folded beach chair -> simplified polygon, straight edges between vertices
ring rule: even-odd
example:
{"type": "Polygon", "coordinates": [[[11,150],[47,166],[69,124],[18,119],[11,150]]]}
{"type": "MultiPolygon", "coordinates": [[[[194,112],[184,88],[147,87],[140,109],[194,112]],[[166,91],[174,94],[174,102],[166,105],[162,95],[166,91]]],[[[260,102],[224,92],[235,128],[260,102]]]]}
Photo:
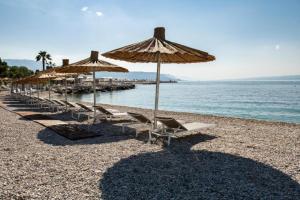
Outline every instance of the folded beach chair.
{"type": "Polygon", "coordinates": [[[60,104],[53,100],[48,99],[44,99],[49,102],[49,107],[50,105],[49,109],[51,109],[54,113],[55,109],[56,109],[57,112],[62,111],[65,107],[65,106],[60,104]]]}
{"type": "Polygon", "coordinates": [[[51,100],[62,106],[66,107],[67,105],[61,101],[56,99],[51,100]]]}
{"type": "Polygon", "coordinates": [[[14,88],[11,92],[11,96],[15,98],[16,98],[16,90],[14,88]]]}
{"type": "Polygon", "coordinates": [[[57,104],[61,105],[66,112],[71,111],[71,116],[73,119],[77,119],[77,120],[79,119],[77,115],[77,117],[74,116],[74,112],[75,114],[80,108],[77,104],[63,100],[60,100],[54,99],[53,102],[54,100],[57,104]]]}
{"type": "MultiPolygon", "coordinates": [[[[139,123],[144,124],[149,127],[149,131],[150,133],[153,129],[154,125],[154,121],[139,113],[127,112],[129,116],[130,116],[139,122],[139,123]]],[[[161,127],[161,123],[159,122],[158,121],[158,126],[161,127]]],[[[123,127],[122,130],[124,130],[123,132],[125,131],[125,127],[123,127]]],[[[136,138],[138,135],[137,130],[136,132],[136,138]]],[[[125,125],[129,125],[127,124],[123,124],[123,126],[125,125]]]]}
{"type": "Polygon", "coordinates": [[[15,99],[19,101],[22,101],[23,95],[21,93],[17,92],[16,91],[15,99]]]}
{"type": "MultiPolygon", "coordinates": [[[[91,116],[89,115],[95,111],[91,108],[93,107],[89,107],[81,103],[76,103],[79,107],[79,109],[73,111],[77,114],[77,120],[79,120],[81,115],[84,114],[86,114],[88,116],[88,120],[89,120],[91,116]]],[[[73,113],[72,116],[73,118],[73,113]]]]}
{"type": "Polygon", "coordinates": [[[167,144],[170,145],[171,139],[172,138],[176,138],[189,132],[194,131],[198,131],[202,129],[204,129],[211,128],[217,126],[214,124],[203,123],[197,122],[187,123],[183,123],[173,118],[167,117],[157,117],[156,119],[163,124],[163,128],[161,129],[154,130],[149,132],[149,141],[153,140],[152,139],[152,134],[157,136],[160,137],[168,137],[167,144]]]}
{"type": "Polygon", "coordinates": [[[121,112],[117,110],[113,109],[107,109],[101,106],[97,105],[95,106],[94,106],[96,110],[100,112],[101,113],[97,115],[95,120],[99,117],[104,116],[106,120],[110,120],[114,117],[118,117],[127,116],[129,115],[125,112],[121,112]]]}
{"type": "Polygon", "coordinates": [[[37,104],[39,101],[37,97],[32,97],[28,99],[27,104],[31,106],[33,106],[37,105],[37,104]]]}
{"type": "Polygon", "coordinates": [[[39,97],[37,97],[36,100],[37,100],[35,104],[36,104],[36,106],[42,109],[49,109],[50,111],[51,107],[50,102],[43,98],[39,97]]]}
{"type": "Polygon", "coordinates": [[[133,117],[135,119],[139,122],[140,122],[144,124],[152,126],[153,125],[153,121],[150,120],[150,119],[143,115],[138,113],[128,112],[127,112],[129,116],[133,117]]]}
{"type": "Polygon", "coordinates": [[[66,106],[67,110],[69,108],[77,108],[78,106],[74,103],[64,100],[54,100],[61,103],[62,103],[66,106]]]}
{"type": "Polygon", "coordinates": [[[17,99],[18,101],[27,103],[27,102],[30,97],[27,95],[19,94],[17,99]]]}
{"type": "Polygon", "coordinates": [[[24,102],[28,105],[30,105],[33,100],[33,99],[32,95],[30,98],[29,94],[24,100],[24,102]]]}
{"type": "MultiPolygon", "coordinates": [[[[90,112],[91,109],[87,107],[88,109],[84,108],[87,106],[82,105],[84,104],[70,102],[65,100],[55,100],[57,101],[64,104],[66,109],[66,111],[71,111],[71,116],[74,120],[75,119],[79,120],[80,119],[80,115],[85,112],[85,113],[90,112]],[[77,114],[77,116],[76,118],[74,114],[77,114]]],[[[88,117],[89,119],[89,114],[88,117]]]]}
{"type": "Polygon", "coordinates": [[[44,100],[46,107],[50,110],[48,111],[53,111],[54,113],[54,109],[55,109],[52,101],[46,98],[44,100]]]}

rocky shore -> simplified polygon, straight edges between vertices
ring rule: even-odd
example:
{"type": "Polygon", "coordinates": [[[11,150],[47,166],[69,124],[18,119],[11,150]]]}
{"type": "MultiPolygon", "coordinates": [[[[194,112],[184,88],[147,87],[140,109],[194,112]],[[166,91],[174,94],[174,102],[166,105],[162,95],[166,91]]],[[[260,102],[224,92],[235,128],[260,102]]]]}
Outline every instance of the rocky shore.
{"type": "MultiPolygon", "coordinates": [[[[134,138],[133,129],[144,131],[145,127],[138,125],[130,126],[130,130],[123,134],[119,131],[118,123],[110,124],[117,129],[108,129],[104,122],[99,123],[92,128],[103,133],[101,137],[71,141],[38,124],[23,118],[13,112],[0,108],[0,199],[297,199],[300,195],[300,125],[294,124],[262,121],[165,111],[160,111],[159,115],[169,116],[189,122],[198,121],[217,124],[216,128],[172,141],[171,147],[165,147],[159,140],[154,144],[147,144],[147,134],[140,134],[139,138],[134,138]]],[[[153,116],[151,110],[121,106],[103,105],[104,107],[127,111],[142,113],[149,117],[153,116]]],[[[2,94],[0,101],[7,106],[15,107],[20,110],[25,108],[8,102],[2,94]]],[[[71,123],[75,123],[65,115],[56,116],[71,123]]]]}

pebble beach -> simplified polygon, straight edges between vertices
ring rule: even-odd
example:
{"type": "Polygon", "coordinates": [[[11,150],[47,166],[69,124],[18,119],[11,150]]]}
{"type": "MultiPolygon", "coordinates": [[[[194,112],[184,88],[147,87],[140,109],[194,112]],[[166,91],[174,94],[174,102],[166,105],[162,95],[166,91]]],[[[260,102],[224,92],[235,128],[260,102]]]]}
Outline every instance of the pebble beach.
{"type": "Polygon", "coordinates": [[[280,1],[243,1],[239,0],[223,1],[188,1],[172,0],[167,1],[117,0],[110,1],[90,0],[63,1],[59,0],[0,0],[0,200],[300,200],[300,0],[280,1]]]}
{"type": "MultiPolygon", "coordinates": [[[[98,137],[73,141],[63,137],[46,127],[27,119],[4,107],[0,107],[0,199],[299,199],[300,195],[300,125],[298,124],[252,120],[178,112],[160,111],[159,116],[169,116],[188,122],[196,121],[216,124],[216,127],[181,137],[173,140],[170,146],[166,146],[160,139],[153,144],[147,143],[147,127],[137,124],[130,126],[126,133],[119,132],[119,127],[115,129],[108,129],[102,121],[95,125],[92,129],[103,134],[98,137]],[[140,133],[137,138],[133,132],[136,128],[140,133]]],[[[141,113],[149,117],[152,117],[152,110],[122,106],[104,105],[104,107],[133,112],[141,113]]],[[[7,96],[1,95],[0,101],[4,102],[7,96]]],[[[60,119],[66,119],[66,115],[60,119]]]]}

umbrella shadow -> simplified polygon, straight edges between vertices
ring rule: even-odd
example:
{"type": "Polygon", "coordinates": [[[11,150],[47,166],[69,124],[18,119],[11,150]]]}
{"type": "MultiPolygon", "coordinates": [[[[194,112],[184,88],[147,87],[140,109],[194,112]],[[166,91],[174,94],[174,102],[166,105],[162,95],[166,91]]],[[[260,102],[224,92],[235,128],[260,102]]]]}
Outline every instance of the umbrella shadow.
{"type": "Polygon", "coordinates": [[[34,112],[45,113],[49,113],[49,111],[35,106],[30,106],[30,105],[18,102],[15,103],[11,102],[7,103],[9,102],[2,102],[6,107],[9,110],[16,112],[34,112]]]}
{"type": "Polygon", "coordinates": [[[6,106],[9,109],[17,112],[18,111],[26,111],[39,112],[44,112],[42,113],[50,112],[46,110],[39,107],[29,105],[24,103],[16,102],[12,102],[6,103],[8,102],[3,102],[6,106]]]}
{"type": "Polygon", "coordinates": [[[82,115],[79,121],[78,120],[71,117],[71,112],[69,111],[65,111],[61,112],[49,112],[49,114],[48,114],[51,118],[56,119],[58,119],[64,121],[71,121],[69,122],[73,121],[83,122],[87,120],[88,118],[88,116],[84,115],[82,115]]]}
{"type": "Polygon", "coordinates": [[[30,108],[28,105],[20,103],[10,103],[5,105],[8,107],[17,108],[23,107],[21,108],[26,108],[24,107],[29,108],[30,108]]]}
{"type": "Polygon", "coordinates": [[[10,101],[5,100],[1,102],[5,104],[10,104],[15,105],[18,104],[16,105],[21,104],[25,105],[25,104],[19,101],[15,101],[11,100],[11,101],[10,101]]]}
{"type": "Polygon", "coordinates": [[[22,106],[24,107],[20,106],[18,107],[6,107],[10,110],[16,113],[23,112],[33,113],[37,113],[41,114],[48,115],[49,112],[40,108],[36,108],[32,107],[33,108],[22,106]]]}
{"type": "Polygon", "coordinates": [[[121,160],[105,172],[99,183],[99,188],[101,192],[101,198],[106,200],[115,199],[297,199],[300,194],[300,184],[286,174],[272,167],[254,160],[230,154],[218,152],[212,152],[204,150],[194,151],[190,149],[194,144],[200,143],[212,138],[207,135],[199,135],[188,138],[185,138],[180,141],[173,142],[172,146],[158,152],[144,153],[131,156],[121,160]]]}
{"type": "MultiPolygon", "coordinates": [[[[37,138],[44,143],[56,146],[73,145],[80,145],[97,144],[110,143],[117,142],[130,139],[135,138],[133,132],[135,132],[135,129],[128,127],[127,128],[125,133],[122,132],[122,126],[120,125],[107,122],[102,122],[91,128],[88,124],[75,124],[59,125],[51,126],[41,131],[37,134],[37,138]],[[49,129],[55,130],[50,132],[49,129]]],[[[139,137],[135,139],[145,141],[143,137],[139,137]]]]}
{"type": "Polygon", "coordinates": [[[11,109],[15,112],[33,112],[42,113],[46,113],[48,112],[39,108],[33,108],[19,107],[20,108],[12,107],[15,109],[11,109]]]}

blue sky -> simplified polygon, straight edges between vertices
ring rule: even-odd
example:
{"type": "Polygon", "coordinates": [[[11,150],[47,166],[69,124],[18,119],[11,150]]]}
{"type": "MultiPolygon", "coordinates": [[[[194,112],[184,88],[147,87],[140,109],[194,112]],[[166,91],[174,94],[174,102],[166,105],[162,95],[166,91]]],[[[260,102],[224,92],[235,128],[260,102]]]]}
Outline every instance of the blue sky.
{"type": "MultiPolygon", "coordinates": [[[[46,50],[51,54],[56,64],[60,66],[62,58],[69,58],[72,62],[89,56],[90,50],[96,50],[104,52],[152,37],[154,27],[163,25],[166,29],[166,39],[205,51],[216,56],[217,60],[210,63],[186,64],[166,64],[162,66],[162,72],[190,78],[194,80],[209,80],[278,75],[293,75],[300,74],[300,1],[296,0],[225,0],[185,0],[83,0],[0,0],[0,58],[33,59],[39,50],[46,50]]],[[[156,71],[155,64],[135,64],[105,59],[128,68],[132,71],[156,71]]]]}

